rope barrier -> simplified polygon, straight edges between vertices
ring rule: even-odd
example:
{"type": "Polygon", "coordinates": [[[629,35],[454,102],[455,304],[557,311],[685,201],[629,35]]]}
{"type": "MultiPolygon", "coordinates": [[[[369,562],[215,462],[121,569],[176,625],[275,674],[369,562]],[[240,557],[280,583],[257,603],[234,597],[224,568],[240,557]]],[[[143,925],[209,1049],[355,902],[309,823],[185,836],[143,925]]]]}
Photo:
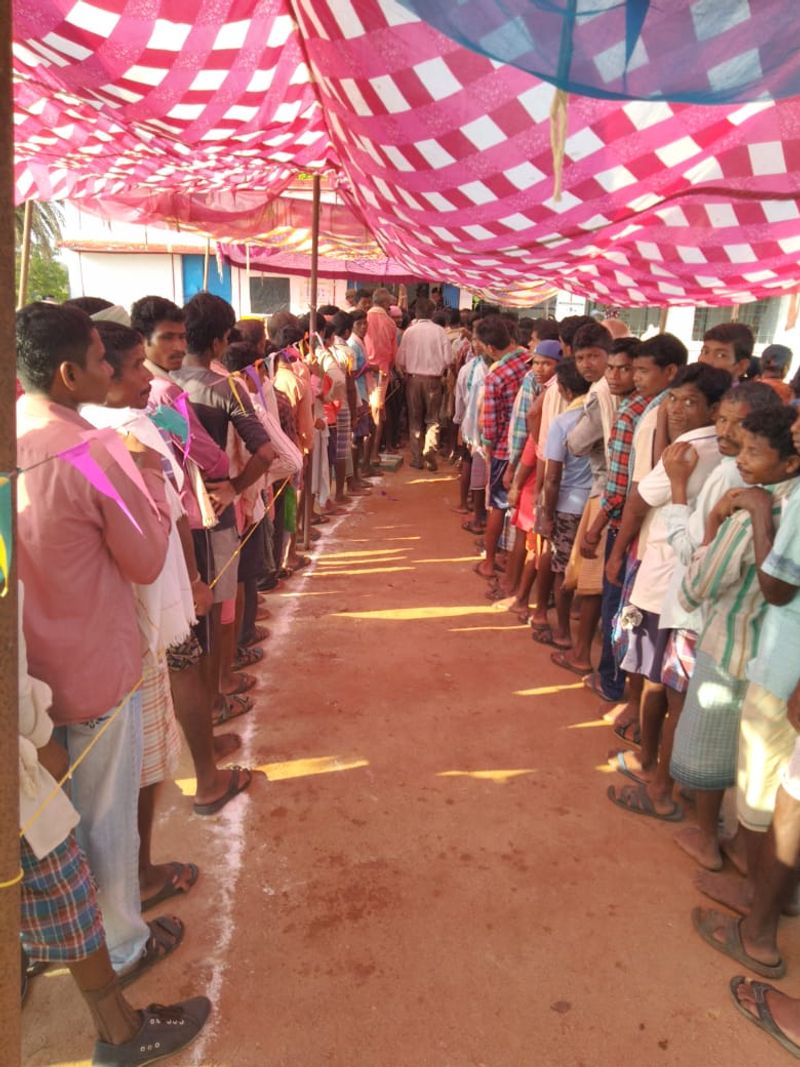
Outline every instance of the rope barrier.
{"type": "Polygon", "coordinates": [[[5,881],[0,881],[0,890],[11,888],[21,883],[25,873],[21,867],[18,873],[13,879],[5,881]]]}

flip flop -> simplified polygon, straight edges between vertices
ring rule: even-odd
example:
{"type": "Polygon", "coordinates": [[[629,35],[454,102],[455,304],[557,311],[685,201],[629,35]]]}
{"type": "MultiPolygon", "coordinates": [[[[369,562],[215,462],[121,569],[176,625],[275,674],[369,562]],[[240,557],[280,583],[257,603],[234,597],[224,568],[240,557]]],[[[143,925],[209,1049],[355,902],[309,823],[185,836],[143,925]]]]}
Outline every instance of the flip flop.
{"type": "Polygon", "coordinates": [[[613,734],[625,744],[637,747],[641,747],[641,734],[640,725],[637,721],[633,720],[629,722],[621,725],[615,725],[613,729],[613,734]]]}
{"type": "Polygon", "coordinates": [[[652,800],[647,793],[644,785],[637,786],[624,786],[619,794],[614,786],[609,786],[607,793],[608,798],[617,806],[633,814],[649,817],[662,821],[678,822],[683,820],[683,810],[675,801],[670,811],[665,813],[660,813],[656,810],[652,800]]]}
{"type": "Polygon", "coordinates": [[[773,1017],[766,999],[768,992],[781,992],[772,985],[749,979],[744,976],[736,976],[730,980],[729,986],[734,1003],[738,1011],[775,1040],[796,1059],[800,1059],[800,1046],[792,1041],[778,1026],[773,1017]],[[754,999],[757,1015],[748,1010],[737,995],[739,990],[744,983],[748,983],[754,999]]]}
{"type": "Polygon", "coordinates": [[[231,773],[228,786],[224,794],[216,800],[205,804],[193,804],[193,810],[196,815],[203,816],[209,816],[215,814],[224,808],[227,803],[248,788],[252,780],[252,774],[250,770],[237,765],[230,767],[231,773]]]}
{"type": "Polygon", "coordinates": [[[486,575],[479,569],[483,561],[480,561],[472,567],[473,571],[480,577],[487,581],[493,581],[497,579],[494,572],[490,575],[486,575]]]}
{"type": "Polygon", "coordinates": [[[785,961],[781,958],[773,965],[763,963],[750,956],[744,947],[741,936],[741,925],[743,918],[729,915],[710,909],[695,907],[690,914],[695,929],[705,942],[717,951],[737,961],[753,972],[767,978],[780,979],[785,975],[785,961]],[[724,941],[718,940],[714,935],[720,928],[724,933],[724,941]]]}
{"type": "Polygon", "coordinates": [[[221,726],[245,714],[251,710],[253,706],[253,701],[249,698],[239,695],[225,696],[225,703],[223,709],[214,716],[212,720],[212,726],[215,727],[221,726]]]}
{"type": "Polygon", "coordinates": [[[154,895],[141,902],[141,912],[146,912],[162,902],[175,896],[187,894],[195,884],[199,876],[199,868],[193,863],[181,863],[176,861],[169,864],[170,874],[161,889],[154,895]],[[179,884],[183,875],[187,870],[190,875],[184,885],[179,884]]]}
{"type": "Polygon", "coordinates": [[[185,931],[184,924],[175,916],[160,916],[154,920],[147,923],[150,933],[141,956],[132,969],[118,977],[119,985],[124,987],[134,982],[154,966],[172,953],[182,942],[185,931]]]}
{"type": "Polygon", "coordinates": [[[246,667],[253,666],[258,663],[263,659],[265,654],[263,649],[256,647],[245,648],[240,646],[237,650],[237,655],[234,661],[234,669],[238,671],[246,667]]]}
{"type": "Polygon", "coordinates": [[[264,627],[254,626],[252,635],[249,637],[241,641],[242,647],[247,648],[253,645],[262,643],[270,637],[270,630],[264,627]]]}
{"type": "Polygon", "coordinates": [[[230,696],[243,695],[253,688],[257,684],[257,680],[255,676],[241,672],[238,672],[233,675],[236,682],[236,687],[228,693],[224,693],[223,696],[230,696]]]}
{"type": "Polygon", "coordinates": [[[621,703],[614,698],[606,695],[602,688],[602,684],[596,671],[591,672],[583,677],[584,686],[591,691],[598,697],[605,702],[613,705],[621,703]]]}
{"type": "Polygon", "coordinates": [[[485,594],[486,599],[493,601],[498,601],[506,599],[506,595],[499,584],[492,584],[485,594]]]}
{"type": "Polygon", "coordinates": [[[539,623],[531,622],[531,637],[534,642],[546,645],[553,645],[553,637],[551,627],[546,623],[539,623]]]}
{"type": "MultiPolygon", "coordinates": [[[[586,671],[568,662],[562,652],[555,652],[551,654],[551,661],[557,666],[569,672],[582,678],[586,675],[586,671]]],[[[572,645],[562,645],[555,641],[553,643],[556,648],[569,649],[572,645]]]]}
{"type": "Polygon", "coordinates": [[[614,770],[621,774],[632,781],[640,785],[647,784],[645,779],[639,776],[637,773],[627,766],[626,759],[627,752],[619,752],[613,758],[614,770]]]}
{"type": "Polygon", "coordinates": [[[485,526],[478,525],[474,525],[470,519],[460,524],[463,531],[478,535],[485,533],[485,526]]]}

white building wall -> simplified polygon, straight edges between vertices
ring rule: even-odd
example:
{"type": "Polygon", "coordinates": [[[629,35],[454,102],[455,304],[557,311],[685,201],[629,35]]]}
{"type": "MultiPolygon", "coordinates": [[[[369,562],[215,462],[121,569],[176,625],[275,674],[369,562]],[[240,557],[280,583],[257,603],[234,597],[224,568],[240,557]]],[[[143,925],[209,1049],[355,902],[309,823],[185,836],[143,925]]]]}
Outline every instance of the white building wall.
{"type": "Polygon", "coordinates": [[[97,296],[128,308],[137,299],[148,294],[164,296],[178,304],[183,303],[181,260],[178,254],[78,252],[64,249],[63,256],[69,275],[70,296],[97,296]]]}

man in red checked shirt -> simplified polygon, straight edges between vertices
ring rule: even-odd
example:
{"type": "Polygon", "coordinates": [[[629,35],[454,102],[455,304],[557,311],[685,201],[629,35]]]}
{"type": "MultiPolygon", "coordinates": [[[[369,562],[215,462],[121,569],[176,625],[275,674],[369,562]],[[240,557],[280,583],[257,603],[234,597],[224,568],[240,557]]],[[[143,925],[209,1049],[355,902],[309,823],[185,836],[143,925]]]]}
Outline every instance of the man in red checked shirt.
{"type": "Polygon", "coordinates": [[[397,349],[397,328],[388,311],[394,300],[391,293],[385,288],[377,288],[372,295],[372,306],[367,312],[367,330],[365,338],[365,347],[370,367],[376,371],[378,378],[377,383],[370,392],[369,400],[372,417],[376,427],[374,436],[371,460],[373,465],[377,464],[382,434],[387,390],[391,368],[395,360],[397,349]]]}
{"type": "Polygon", "coordinates": [[[482,354],[488,354],[493,362],[485,379],[483,409],[481,419],[481,436],[490,464],[487,504],[489,509],[485,534],[486,558],[474,568],[480,576],[489,579],[494,578],[496,549],[501,534],[508,505],[507,491],[509,482],[507,475],[509,454],[508,441],[508,430],[516,395],[529,368],[530,352],[518,344],[511,336],[506,322],[499,316],[490,316],[477,323],[473,345],[482,354]]]}

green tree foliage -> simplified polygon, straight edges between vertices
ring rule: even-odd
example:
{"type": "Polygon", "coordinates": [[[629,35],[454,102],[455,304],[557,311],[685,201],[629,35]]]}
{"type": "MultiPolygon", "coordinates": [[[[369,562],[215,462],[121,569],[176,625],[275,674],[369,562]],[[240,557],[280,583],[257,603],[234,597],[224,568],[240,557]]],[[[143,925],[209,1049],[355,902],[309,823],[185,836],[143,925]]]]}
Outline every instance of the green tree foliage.
{"type": "MultiPolygon", "coordinates": [[[[31,250],[27,294],[27,302],[48,298],[61,302],[69,297],[68,271],[55,257],[61,237],[61,228],[64,216],[62,207],[57,202],[33,202],[31,225],[31,250]]],[[[21,252],[24,224],[24,204],[15,208],[16,259],[15,268],[17,293],[19,288],[21,252]]]]}
{"type": "MultiPolygon", "coordinates": [[[[28,279],[27,302],[50,298],[60,303],[69,297],[68,272],[64,265],[54,258],[45,255],[38,246],[32,246],[28,279]]],[[[20,256],[17,252],[15,267],[15,288],[19,292],[20,256]]]]}

